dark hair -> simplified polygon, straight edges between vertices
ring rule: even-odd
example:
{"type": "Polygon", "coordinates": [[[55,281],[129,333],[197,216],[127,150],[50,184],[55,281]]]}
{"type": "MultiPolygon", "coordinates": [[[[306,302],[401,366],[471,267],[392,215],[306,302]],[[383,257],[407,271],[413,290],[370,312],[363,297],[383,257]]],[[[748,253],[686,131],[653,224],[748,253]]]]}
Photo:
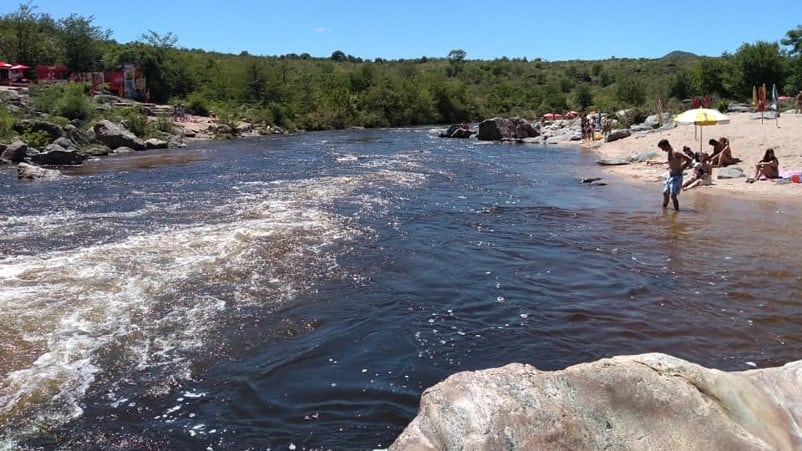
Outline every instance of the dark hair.
{"type": "Polygon", "coordinates": [[[768,162],[775,158],[774,152],[773,148],[768,148],[765,152],[763,157],[762,162],[768,162]]]}
{"type": "Polygon", "coordinates": [[[715,146],[719,144],[719,142],[715,139],[711,138],[709,141],[709,145],[715,146]]]}
{"type": "Polygon", "coordinates": [[[667,139],[663,139],[659,141],[657,146],[660,148],[662,148],[665,146],[670,146],[670,144],[668,140],[667,139]]]}

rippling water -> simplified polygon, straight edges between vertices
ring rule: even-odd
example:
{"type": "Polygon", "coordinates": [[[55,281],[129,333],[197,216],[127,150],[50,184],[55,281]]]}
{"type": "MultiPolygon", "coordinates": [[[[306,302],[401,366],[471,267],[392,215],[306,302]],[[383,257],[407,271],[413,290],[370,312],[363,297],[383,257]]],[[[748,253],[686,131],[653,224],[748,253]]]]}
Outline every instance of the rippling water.
{"type": "Polygon", "coordinates": [[[577,148],[534,145],[482,144],[472,140],[442,140],[425,128],[331,132],[196,144],[191,149],[136,153],[93,161],[59,181],[20,183],[11,167],[0,171],[0,391],[0,447],[256,449],[368,449],[387,447],[416,413],[420,392],[454,372],[524,362],[549,370],[613,355],[660,351],[725,371],[772,366],[801,358],[800,265],[802,215],[795,205],[716,197],[714,187],[681,195],[681,213],[660,209],[660,186],[630,186],[613,178],[605,188],[578,183],[581,176],[599,175],[593,156],[577,148]]]}

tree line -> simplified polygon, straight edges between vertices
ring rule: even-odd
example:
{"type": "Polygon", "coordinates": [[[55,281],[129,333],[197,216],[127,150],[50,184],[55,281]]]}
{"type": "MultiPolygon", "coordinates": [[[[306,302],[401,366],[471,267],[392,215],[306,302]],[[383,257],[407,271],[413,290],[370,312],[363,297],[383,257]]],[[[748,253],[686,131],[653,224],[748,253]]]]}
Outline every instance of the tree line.
{"type": "Polygon", "coordinates": [[[802,90],[802,26],[788,32],[779,42],[745,43],[733,52],[710,58],[677,51],[658,59],[613,58],[595,61],[553,61],[500,58],[492,60],[471,60],[463,49],[454,49],[447,56],[394,60],[362,60],[337,49],[328,57],[313,57],[306,53],[275,56],[252,55],[245,51],[235,55],[178,47],[178,36],[150,31],[134,42],[119,43],[111,38],[111,32],[93,24],[94,18],[75,14],[56,20],[29,2],[0,17],[0,59],[33,66],[63,64],[75,72],[119,71],[124,63],[135,63],[145,74],[152,101],[162,103],[182,103],[192,112],[207,115],[209,111],[258,123],[277,125],[290,129],[316,130],[356,126],[377,127],[472,122],[495,116],[516,116],[533,119],[547,112],[582,111],[631,111],[630,121],[654,112],[658,97],[666,110],[684,110],[683,101],[691,97],[710,95],[719,109],[732,102],[751,101],[753,85],[776,85],[781,93],[795,93],[802,90]]]}

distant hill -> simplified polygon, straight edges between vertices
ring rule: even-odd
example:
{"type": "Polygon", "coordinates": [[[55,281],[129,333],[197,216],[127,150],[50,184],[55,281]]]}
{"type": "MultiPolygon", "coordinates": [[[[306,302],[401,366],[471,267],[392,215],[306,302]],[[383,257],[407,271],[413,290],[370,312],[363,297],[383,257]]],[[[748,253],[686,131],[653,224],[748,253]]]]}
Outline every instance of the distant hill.
{"type": "Polygon", "coordinates": [[[663,59],[674,58],[679,58],[698,57],[698,55],[694,54],[694,53],[676,50],[667,54],[662,57],[663,59]]]}

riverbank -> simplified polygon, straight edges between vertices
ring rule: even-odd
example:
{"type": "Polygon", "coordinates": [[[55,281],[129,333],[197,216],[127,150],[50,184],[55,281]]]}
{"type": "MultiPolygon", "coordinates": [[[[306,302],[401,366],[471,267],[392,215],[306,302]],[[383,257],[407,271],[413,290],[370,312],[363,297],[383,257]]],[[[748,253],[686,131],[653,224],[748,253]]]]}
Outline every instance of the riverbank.
{"type": "MultiPolygon", "coordinates": [[[[591,150],[604,159],[613,159],[650,152],[656,152],[656,161],[666,159],[656,144],[662,139],[668,139],[674,148],[680,150],[685,144],[697,152],[700,148],[700,135],[702,141],[701,150],[710,154],[712,147],[706,142],[711,138],[728,137],[734,155],[743,161],[729,167],[741,168],[745,175],[751,177],[754,173],[754,166],[768,148],[774,148],[781,170],[802,170],[802,114],[797,115],[792,112],[786,112],[776,119],[761,119],[760,114],[748,113],[729,113],[730,124],[701,127],[682,126],[639,134],[608,143],[596,142],[583,144],[584,148],[591,150]]],[[[720,168],[713,168],[714,185],[699,187],[682,194],[687,196],[699,191],[753,199],[770,199],[802,202],[802,184],[784,180],[765,180],[752,183],[745,183],[746,178],[718,179],[720,168]]],[[[605,171],[643,184],[658,184],[663,182],[666,166],[650,164],[643,162],[634,162],[628,165],[605,166],[605,171]]]]}

